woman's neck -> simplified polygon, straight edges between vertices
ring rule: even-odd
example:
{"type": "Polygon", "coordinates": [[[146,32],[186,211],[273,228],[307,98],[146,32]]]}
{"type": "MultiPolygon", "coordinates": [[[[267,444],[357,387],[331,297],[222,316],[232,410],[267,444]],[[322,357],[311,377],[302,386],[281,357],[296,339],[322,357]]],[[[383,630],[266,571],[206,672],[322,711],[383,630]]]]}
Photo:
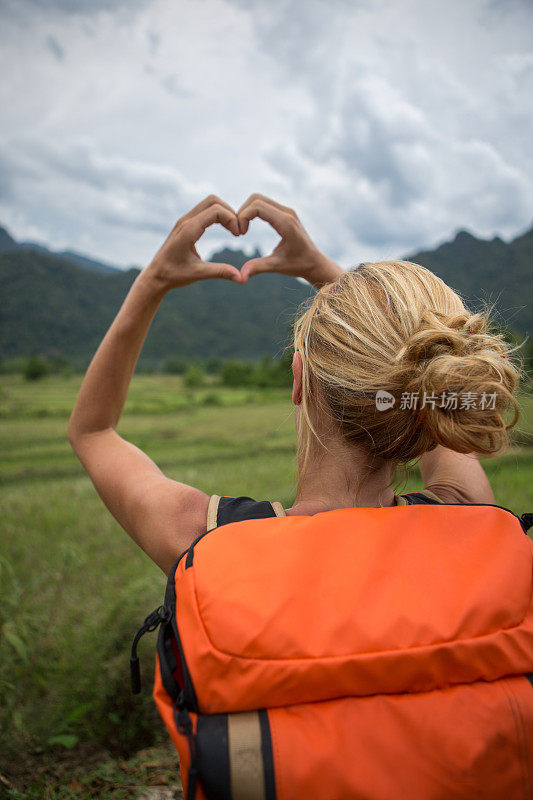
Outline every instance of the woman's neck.
{"type": "Polygon", "coordinates": [[[328,444],[329,452],[311,455],[305,470],[299,473],[296,498],[292,508],[287,510],[288,515],[313,515],[320,512],[341,508],[353,507],[357,489],[357,507],[377,507],[394,505],[394,492],[391,486],[393,474],[393,466],[387,462],[374,471],[370,471],[364,454],[341,443],[333,447],[328,444]]]}

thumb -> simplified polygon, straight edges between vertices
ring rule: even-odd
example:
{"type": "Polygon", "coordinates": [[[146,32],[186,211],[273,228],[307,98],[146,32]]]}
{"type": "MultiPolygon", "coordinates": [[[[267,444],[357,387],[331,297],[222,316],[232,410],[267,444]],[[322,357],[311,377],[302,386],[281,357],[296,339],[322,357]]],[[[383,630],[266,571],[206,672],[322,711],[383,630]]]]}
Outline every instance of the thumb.
{"type": "Polygon", "coordinates": [[[203,277],[205,279],[214,279],[212,278],[230,280],[239,283],[243,283],[240,271],[235,267],[224,263],[210,262],[206,263],[207,269],[203,277]]]}
{"type": "Polygon", "coordinates": [[[271,256],[252,259],[246,262],[241,269],[241,276],[243,283],[246,283],[249,278],[257,274],[266,273],[275,271],[276,259],[271,256]]]}

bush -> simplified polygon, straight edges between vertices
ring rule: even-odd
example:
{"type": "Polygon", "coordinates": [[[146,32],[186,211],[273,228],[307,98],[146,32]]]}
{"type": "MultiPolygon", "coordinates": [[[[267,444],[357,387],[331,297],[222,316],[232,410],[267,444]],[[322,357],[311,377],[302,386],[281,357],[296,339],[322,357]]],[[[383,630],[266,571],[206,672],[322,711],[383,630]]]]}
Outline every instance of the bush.
{"type": "Polygon", "coordinates": [[[209,393],[205,395],[201,401],[201,404],[207,406],[219,406],[223,405],[222,401],[218,393],[213,392],[209,392],[209,393]]]}
{"type": "Polygon", "coordinates": [[[52,352],[40,357],[34,356],[24,356],[11,358],[0,362],[0,373],[5,374],[21,374],[29,380],[34,380],[51,373],[68,376],[73,374],[73,367],[68,358],[57,352],[52,352]]]}
{"type": "Polygon", "coordinates": [[[24,369],[24,377],[28,380],[37,380],[51,372],[51,368],[49,364],[42,359],[35,357],[31,357],[27,359],[24,369]]]}
{"type": "Polygon", "coordinates": [[[67,358],[61,355],[57,355],[52,357],[47,360],[50,372],[56,374],[60,374],[65,376],[69,376],[73,374],[73,368],[71,364],[67,358]]]}
{"type": "Polygon", "coordinates": [[[253,369],[252,365],[244,362],[234,361],[227,361],[222,366],[220,372],[221,381],[225,386],[236,387],[250,385],[250,380],[253,369]]]}
{"type": "Polygon", "coordinates": [[[163,364],[163,372],[167,374],[183,374],[187,371],[188,365],[187,359],[181,358],[171,358],[166,360],[163,364]]]}
{"type": "Polygon", "coordinates": [[[292,354],[288,354],[279,359],[275,360],[265,357],[255,366],[251,378],[251,384],[261,387],[278,387],[276,388],[291,387],[293,378],[291,366],[292,362],[292,354]]]}
{"type": "Polygon", "coordinates": [[[223,362],[221,358],[215,357],[209,357],[205,362],[205,369],[208,375],[214,375],[218,374],[222,366],[223,362]]]}
{"type": "Polygon", "coordinates": [[[12,358],[3,360],[0,364],[0,374],[24,374],[27,362],[27,358],[21,357],[12,358]]]}
{"type": "Polygon", "coordinates": [[[184,375],[183,380],[184,385],[188,388],[198,388],[204,385],[205,378],[205,374],[203,369],[197,364],[191,364],[184,375]]]}
{"type": "Polygon", "coordinates": [[[273,359],[268,356],[263,357],[260,361],[253,365],[245,362],[233,361],[225,362],[220,371],[221,380],[224,385],[233,387],[252,386],[263,388],[282,388],[291,386],[293,379],[291,366],[292,362],[292,352],[289,352],[279,359],[273,359]]]}

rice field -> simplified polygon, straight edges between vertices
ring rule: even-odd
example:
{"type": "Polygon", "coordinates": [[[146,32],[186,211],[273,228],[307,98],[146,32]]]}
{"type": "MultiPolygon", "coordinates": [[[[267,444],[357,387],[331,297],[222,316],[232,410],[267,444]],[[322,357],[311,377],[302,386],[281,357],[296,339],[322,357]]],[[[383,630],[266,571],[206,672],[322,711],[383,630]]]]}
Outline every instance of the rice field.
{"type": "MultiPolygon", "coordinates": [[[[129,686],[129,651],[132,637],[147,613],[161,603],[166,578],[133,543],[107,511],[73,453],[66,437],[67,422],[82,376],[48,376],[32,383],[13,375],[2,376],[0,386],[0,781],[0,795],[12,798],[139,797],[156,774],[165,784],[175,772],[175,762],[150,696],[155,640],[145,636],[140,647],[145,690],[141,698],[131,696],[129,686]]],[[[247,495],[292,505],[295,492],[295,438],[289,390],[227,389],[213,383],[199,389],[185,389],[179,376],[138,375],[134,378],[119,433],[145,450],[169,477],[197,486],[209,494],[247,495]]],[[[533,396],[520,397],[523,414],[515,445],[504,457],[483,462],[493,486],[497,503],[520,513],[533,510],[533,396]]],[[[406,490],[421,488],[419,474],[414,470],[406,490]]]]}

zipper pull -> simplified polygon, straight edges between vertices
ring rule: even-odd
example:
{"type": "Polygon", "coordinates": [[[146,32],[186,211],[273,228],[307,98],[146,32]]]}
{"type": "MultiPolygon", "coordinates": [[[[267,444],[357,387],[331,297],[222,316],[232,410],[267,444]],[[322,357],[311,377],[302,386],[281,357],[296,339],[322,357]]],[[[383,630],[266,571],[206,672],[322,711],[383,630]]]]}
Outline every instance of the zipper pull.
{"type": "Polygon", "coordinates": [[[176,703],[176,720],[178,732],[189,737],[193,734],[193,730],[192,722],[187,709],[185,699],[185,693],[183,689],[179,693],[176,703]]]}
{"type": "Polygon", "coordinates": [[[161,623],[167,622],[170,616],[170,611],[165,606],[161,606],[146,617],[144,623],[138,631],[134,638],[131,651],[130,664],[131,684],[132,694],[139,694],[141,691],[141,684],[140,665],[139,658],[137,654],[137,646],[139,641],[145,633],[155,631],[161,623]]]}
{"type": "Polygon", "coordinates": [[[527,534],[528,530],[533,526],[533,513],[525,513],[521,515],[520,520],[522,526],[525,533],[527,534]]]}

